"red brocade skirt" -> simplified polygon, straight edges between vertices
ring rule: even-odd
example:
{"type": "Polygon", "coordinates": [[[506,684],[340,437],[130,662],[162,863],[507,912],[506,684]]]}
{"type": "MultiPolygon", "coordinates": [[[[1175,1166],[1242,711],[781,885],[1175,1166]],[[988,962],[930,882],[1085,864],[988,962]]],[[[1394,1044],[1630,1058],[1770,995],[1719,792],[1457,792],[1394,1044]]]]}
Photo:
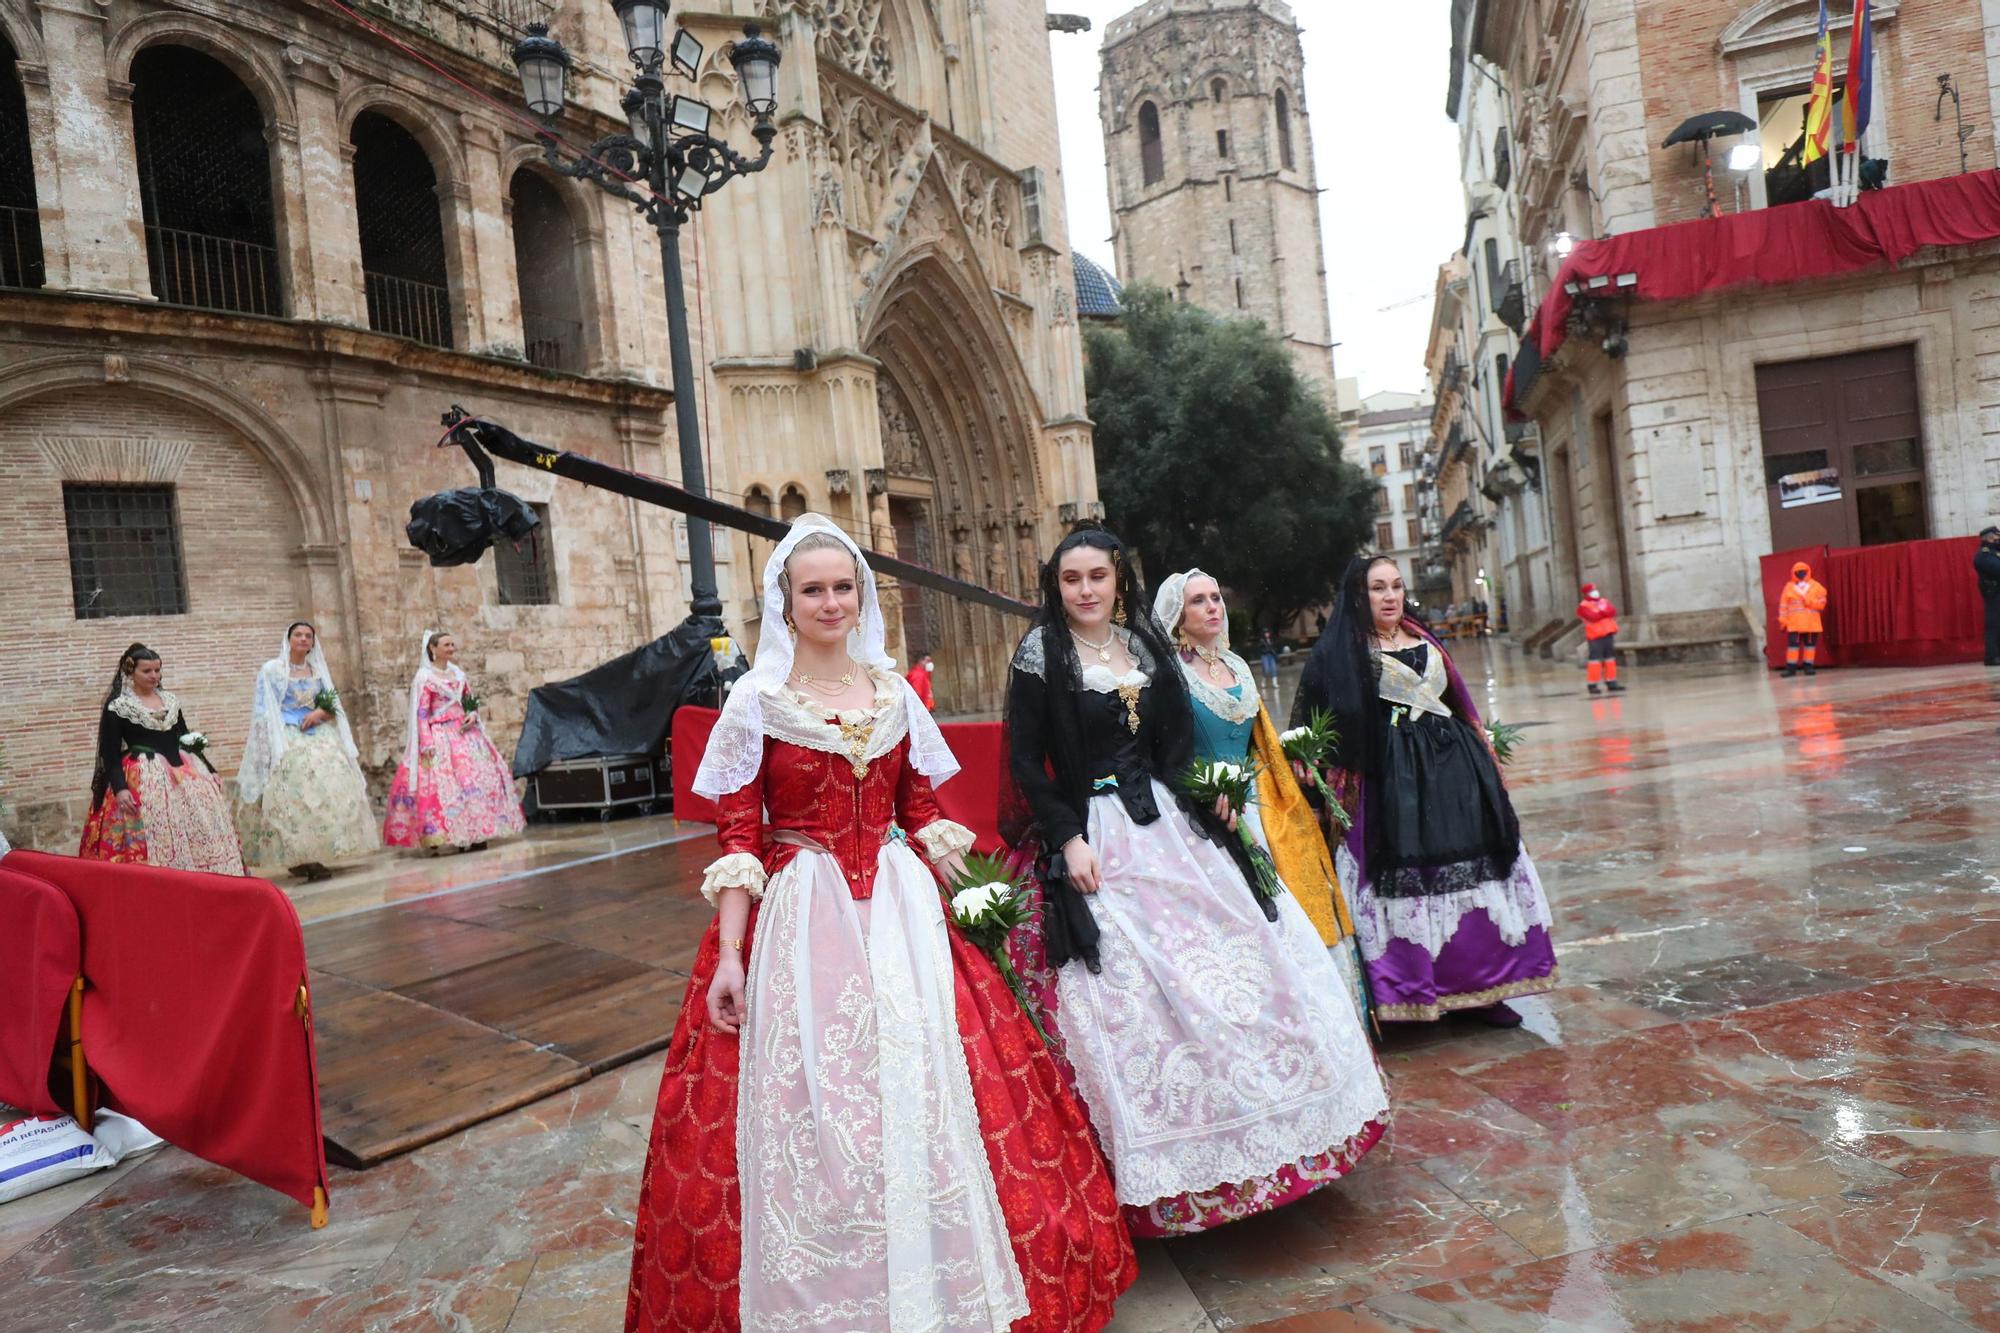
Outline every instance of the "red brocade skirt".
{"type": "MultiPolygon", "coordinates": [[[[1100,1329],[1110,1320],[1115,1300],[1137,1277],[1131,1241],[1087,1117],[989,958],[954,931],[950,931],[957,1019],[985,1151],[1031,1312],[1013,1325],[1021,1333],[1100,1329]]],[[[719,926],[711,921],[701,945],[668,1052],[641,1187],[626,1319],[627,1333],[736,1333],[738,1327],[742,1221],[737,1149],[739,1037],[709,1027],[705,998],[719,959],[719,926]]]]}

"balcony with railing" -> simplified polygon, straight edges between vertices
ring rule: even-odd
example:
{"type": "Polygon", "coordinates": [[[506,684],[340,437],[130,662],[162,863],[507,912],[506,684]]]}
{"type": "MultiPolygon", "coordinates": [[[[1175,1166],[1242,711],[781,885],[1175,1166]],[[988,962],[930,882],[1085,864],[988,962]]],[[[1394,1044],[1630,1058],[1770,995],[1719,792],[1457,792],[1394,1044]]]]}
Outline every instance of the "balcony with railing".
{"type": "Polygon", "coordinates": [[[529,22],[551,22],[559,7],[558,0],[360,0],[357,7],[429,37],[446,46],[513,73],[511,54],[515,43],[529,22]]]}
{"type": "Polygon", "coordinates": [[[583,369],[582,337],[583,327],[580,321],[530,314],[523,317],[525,357],[531,364],[550,370],[578,373],[583,369]]]}
{"type": "Polygon", "coordinates": [[[1518,337],[1523,330],[1527,317],[1525,283],[1521,262],[1516,258],[1505,263],[1493,295],[1493,308],[1501,320],[1518,337]]]}
{"type": "Polygon", "coordinates": [[[441,286],[375,272],[364,272],[365,290],[370,327],[378,331],[448,349],[453,346],[449,290],[441,286]]]}
{"type": "Polygon", "coordinates": [[[45,281],[45,269],[37,209],[0,205],[0,287],[20,289],[41,288],[45,281]]]}
{"type": "Polygon", "coordinates": [[[252,242],[148,224],[146,231],[149,269],[154,295],[165,304],[209,310],[271,316],[284,314],[276,249],[252,242]]]}

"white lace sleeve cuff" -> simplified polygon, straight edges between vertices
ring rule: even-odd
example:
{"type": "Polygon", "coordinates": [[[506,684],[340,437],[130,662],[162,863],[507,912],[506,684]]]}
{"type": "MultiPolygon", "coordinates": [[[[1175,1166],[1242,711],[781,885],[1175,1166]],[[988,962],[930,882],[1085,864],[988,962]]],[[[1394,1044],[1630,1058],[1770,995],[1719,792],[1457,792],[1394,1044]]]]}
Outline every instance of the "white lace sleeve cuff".
{"type": "Polygon", "coordinates": [[[731,888],[746,888],[753,900],[762,897],[766,885],[767,875],[761,862],[754,854],[734,851],[709,864],[706,868],[700,892],[711,905],[717,904],[721,891],[731,888]]]}
{"type": "Polygon", "coordinates": [[[970,851],[976,841],[974,833],[964,826],[948,819],[938,819],[918,830],[916,835],[928,860],[935,863],[953,854],[970,851]]]}

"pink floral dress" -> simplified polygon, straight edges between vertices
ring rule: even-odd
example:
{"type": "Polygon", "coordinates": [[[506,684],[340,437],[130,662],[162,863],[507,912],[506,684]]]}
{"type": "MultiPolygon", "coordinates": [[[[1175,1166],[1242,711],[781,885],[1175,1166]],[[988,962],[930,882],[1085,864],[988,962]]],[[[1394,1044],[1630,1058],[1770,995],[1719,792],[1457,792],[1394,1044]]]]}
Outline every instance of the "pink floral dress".
{"type": "Polygon", "coordinates": [[[415,715],[414,763],[407,757],[399,767],[388,798],[383,837],[387,845],[409,847],[463,847],[523,831],[525,821],[509,768],[483,730],[477,714],[463,708],[464,681],[431,672],[419,690],[415,715]]]}

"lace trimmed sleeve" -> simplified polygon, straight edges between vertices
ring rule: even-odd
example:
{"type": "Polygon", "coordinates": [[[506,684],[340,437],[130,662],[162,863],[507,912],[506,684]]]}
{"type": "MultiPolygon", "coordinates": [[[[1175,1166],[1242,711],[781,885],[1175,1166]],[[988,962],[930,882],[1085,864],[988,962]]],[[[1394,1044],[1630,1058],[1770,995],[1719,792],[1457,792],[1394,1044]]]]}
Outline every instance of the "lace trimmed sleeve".
{"type": "Polygon", "coordinates": [[[977,837],[970,829],[949,819],[940,818],[917,830],[916,835],[927,860],[936,863],[954,854],[961,854],[972,850],[977,837]]]}
{"type": "Polygon", "coordinates": [[[706,866],[700,890],[703,897],[712,905],[716,905],[723,890],[733,888],[746,888],[754,901],[762,896],[766,885],[767,875],[762,863],[756,856],[746,852],[731,852],[706,866]]]}

